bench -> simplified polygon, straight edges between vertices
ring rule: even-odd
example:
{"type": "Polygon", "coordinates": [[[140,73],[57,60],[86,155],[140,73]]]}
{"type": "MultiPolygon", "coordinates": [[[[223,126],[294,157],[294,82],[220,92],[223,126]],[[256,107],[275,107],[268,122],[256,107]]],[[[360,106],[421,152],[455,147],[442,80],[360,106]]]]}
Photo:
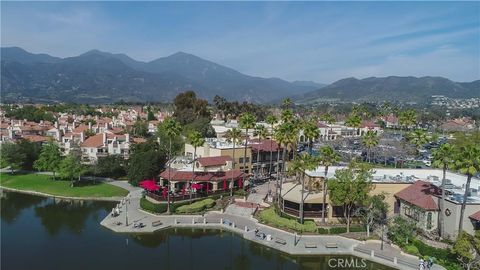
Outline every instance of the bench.
{"type": "Polygon", "coordinates": [[[305,248],[315,248],[318,246],[314,243],[307,243],[309,242],[305,243],[305,248]]]}
{"type": "Polygon", "coordinates": [[[326,243],[325,246],[327,248],[338,248],[338,247],[337,243],[326,243]]]}
{"type": "Polygon", "coordinates": [[[282,245],[286,245],[286,240],[280,238],[276,238],[275,241],[275,243],[282,244],[282,245]]]}
{"type": "Polygon", "coordinates": [[[152,223],[152,227],[156,227],[162,225],[163,223],[159,220],[157,221],[153,221],[152,223]]]}

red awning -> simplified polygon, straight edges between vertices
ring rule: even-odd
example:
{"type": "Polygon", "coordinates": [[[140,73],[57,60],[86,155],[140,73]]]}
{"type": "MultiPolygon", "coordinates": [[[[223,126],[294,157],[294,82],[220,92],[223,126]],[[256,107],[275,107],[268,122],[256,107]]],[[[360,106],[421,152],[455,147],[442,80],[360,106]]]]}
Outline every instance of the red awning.
{"type": "Polygon", "coordinates": [[[155,180],[145,180],[141,182],[140,183],[140,187],[141,187],[149,191],[157,191],[161,189],[161,187],[157,185],[155,180]]]}

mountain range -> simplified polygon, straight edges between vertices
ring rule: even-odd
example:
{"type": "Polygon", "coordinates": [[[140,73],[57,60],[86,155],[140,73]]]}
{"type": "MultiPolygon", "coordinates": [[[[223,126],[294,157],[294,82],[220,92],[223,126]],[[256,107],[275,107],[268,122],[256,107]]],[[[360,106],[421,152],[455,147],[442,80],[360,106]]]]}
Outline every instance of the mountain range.
{"type": "Polygon", "coordinates": [[[120,100],[136,102],[155,101],[171,101],[178,93],[188,90],[194,90],[198,96],[210,100],[217,94],[231,100],[246,101],[258,103],[265,103],[277,98],[282,98],[297,94],[305,93],[318,88],[324,85],[303,81],[290,82],[276,78],[263,78],[246,75],[232,69],[184,52],[180,52],[148,62],[137,61],[124,54],[114,54],[96,50],[92,50],[78,56],[63,58],[56,57],[45,54],[34,54],[17,47],[6,47],[1,49],[1,69],[2,101],[13,102],[17,101],[44,102],[61,101],[66,102],[89,103],[108,103],[120,100]]]}
{"type": "Polygon", "coordinates": [[[480,80],[469,82],[455,82],[442,77],[406,77],[390,76],[381,78],[373,77],[362,79],[350,78],[342,79],[319,89],[291,97],[295,102],[305,104],[318,102],[335,100],[347,102],[355,101],[360,102],[364,101],[373,102],[391,101],[398,102],[415,102],[420,103],[429,101],[433,95],[441,95],[453,98],[467,98],[480,97],[480,80]]]}
{"type": "Polygon", "coordinates": [[[193,89],[198,95],[211,101],[216,94],[232,100],[260,103],[280,102],[283,98],[290,97],[295,103],[306,104],[335,100],[349,102],[374,101],[428,102],[432,95],[442,95],[454,98],[480,97],[480,80],[469,82],[455,82],[442,77],[404,77],[392,76],[380,78],[373,77],[362,79],[350,78],[342,79],[328,85],[321,84],[310,81],[298,81],[290,82],[277,78],[264,78],[246,75],[232,69],[184,52],[180,52],[148,62],[138,61],[124,54],[115,54],[96,50],[92,50],[78,56],[63,58],[51,56],[47,54],[34,54],[17,47],[3,47],[1,51],[1,102],[66,102],[89,103],[109,103],[121,100],[135,102],[158,101],[171,101],[178,93],[193,89]]]}

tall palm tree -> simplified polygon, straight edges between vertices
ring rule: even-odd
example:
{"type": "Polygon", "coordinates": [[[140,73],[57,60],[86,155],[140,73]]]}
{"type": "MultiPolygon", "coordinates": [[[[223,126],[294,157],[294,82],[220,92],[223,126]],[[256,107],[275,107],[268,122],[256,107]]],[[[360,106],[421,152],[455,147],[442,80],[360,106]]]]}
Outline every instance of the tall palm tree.
{"type": "Polygon", "coordinates": [[[417,155],[421,146],[428,142],[428,138],[426,133],[424,130],[420,129],[417,129],[407,134],[407,140],[416,147],[417,155]]]}
{"type": "Polygon", "coordinates": [[[302,186],[301,189],[301,200],[299,212],[300,216],[300,220],[303,225],[304,221],[304,202],[305,180],[305,172],[308,170],[313,170],[317,167],[318,163],[318,159],[308,154],[301,155],[289,165],[289,172],[296,176],[302,186]]]}
{"type": "Polygon", "coordinates": [[[194,148],[194,152],[192,162],[192,179],[191,179],[189,187],[190,191],[190,195],[189,200],[191,204],[192,196],[191,188],[195,175],[195,165],[196,157],[197,147],[203,146],[205,142],[205,140],[200,132],[196,131],[192,131],[192,132],[188,134],[188,141],[194,148]]]}
{"type": "MultiPolygon", "coordinates": [[[[278,200],[278,199],[280,195],[279,191],[280,171],[280,149],[282,148],[282,144],[285,150],[285,138],[284,131],[278,126],[273,134],[275,138],[275,140],[278,144],[277,159],[277,163],[275,179],[275,198],[277,198],[278,207],[280,207],[280,200],[278,200]]],[[[285,167],[285,159],[283,159],[285,155],[284,153],[282,157],[282,158],[283,164],[282,168],[285,167]]]]}
{"type": "Polygon", "coordinates": [[[355,134],[357,130],[360,126],[362,121],[361,117],[357,114],[358,113],[352,112],[349,116],[345,122],[345,125],[354,129],[355,130],[354,132],[355,134]]]}
{"type": "Polygon", "coordinates": [[[480,172],[480,145],[472,140],[470,143],[460,146],[458,150],[457,154],[455,158],[455,167],[463,174],[467,175],[467,181],[463,201],[461,207],[459,227],[459,233],[461,233],[463,226],[463,221],[466,204],[470,188],[471,181],[473,176],[480,172]]]}
{"type": "Polygon", "coordinates": [[[289,109],[292,105],[292,100],[289,98],[287,98],[283,100],[282,103],[282,107],[285,109],[289,109]]]}
{"type": "MultiPolygon", "coordinates": [[[[233,149],[232,160],[233,158],[232,167],[232,171],[235,167],[235,155],[236,145],[240,140],[242,135],[241,130],[240,130],[237,128],[232,128],[226,132],[225,136],[227,140],[227,142],[232,143],[233,143],[233,149]]],[[[233,188],[234,184],[233,173],[232,176],[230,186],[230,195],[232,198],[233,194],[233,188]]]]}
{"type": "Polygon", "coordinates": [[[445,196],[446,175],[446,171],[453,165],[454,161],[455,150],[456,150],[454,146],[448,143],[443,144],[437,149],[433,153],[433,164],[432,162],[433,167],[442,168],[443,172],[442,184],[441,185],[442,199],[440,203],[439,224],[440,226],[439,233],[442,238],[444,235],[444,217],[446,194],[445,196]]]}
{"type": "Polygon", "coordinates": [[[331,166],[339,162],[340,161],[340,157],[331,146],[325,146],[320,149],[320,164],[324,166],[325,168],[324,174],[323,189],[323,195],[322,216],[322,223],[324,224],[326,223],[325,216],[325,210],[327,191],[327,177],[329,166],[331,166]]]}
{"type": "Polygon", "coordinates": [[[283,157],[282,159],[284,163],[280,180],[279,192],[279,196],[281,196],[281,192],[283,183],[283,179],[285,179],[286,173],[286,169],[287,151],[293,150],[296,154],[296,144],[298,140],[298,127],[293,123],[289,123],[287,122],[280,125],[278,129],[279,137],[283,144],[283,157]]]}
{"type": "Polygon", "coordinates": [[[399,120],[398,120],[400,125],[404,130],[408,130],[413,126],[416,124],[416,120],[417,116],[415,110],[411,109],[410,109],[403,111],[399,112],[399,120]]]}
{"type": "MultiPolygon", "coordinates": [[[[258,142],[260,143],[268,136],[268,132],[264,125],[258,125],[255,127],[254,136],[256,136],[258,138],[258,142]]],[[[260,151],[261,150],[257,151],[257,172],[256,170],[257,176],[260,174],[260,167],[259,163],[260,157],[260,151]]]]}
{"type": "Polygon", "coordinates": [[[280,119],[281,119],[282,123],[290,123],[295,120],[295,116],[292,110],[288,109],[282,111],[280,119]]]}
{"type": "Polygon", "coordinates": [[[362,137],[362,143],[367,149],[367,159],[370,164],[371,158],[371,149],[379,144],[379,139],[377,134],[371,130],[368,130],[362,137]]]}
{"type": "Polygon", "coordinates": [[[180,133],[182,129],[181,125],[173,119],[171,118],[167,118],[163,123],[165,131],[166,134],[169,139],[168,163],[168,173],[167,194],[167,212],[169,215],[170,211],[170,190],[171,172],[170,163],[171,165],[172,152],[171,147],[172,149],[172,139],[180,135],[180,133]]]}
{"type": "Polygon", "coordinates": [[[314,141],[319,137],[319,129],[318,129],[316,121],[315,121],[309,120],[311,121],[306,121],[303,126],[303,129],[304,135],[307,139],[308,140],[309,154],[312,154],[313,142],[314,141]]]}
{"type": "MultiPolygon", "coordinates": [[[[248,135],[248,130],[251,129],[255,128],[255,126],[256,120],[254,115],[248,112],[243,114],[240,118],[239,127],[245,129],[245,144],[244,148],[243,167],[243,172],[244,170],[243,178],[243,182],[245,182],[245,175],[247,170],[246,163],[248,140],[249,136],[248,135]]],[[[245,188],[244,184],[242,188],[245,188]]]]}
{"type": "MultiPolygon", "coordinates": [[[[270,161],[269,170],[269,174],[270,176],[272,172],[272,168],[273,150],[273,144],[274,126],[278,121],[277,118],[273,115],[268,115],[266,118],[266,122],[271,126],[270,135],[270,161]]],[[[278,162],[277,165],[278,167],[278,162]]]]}

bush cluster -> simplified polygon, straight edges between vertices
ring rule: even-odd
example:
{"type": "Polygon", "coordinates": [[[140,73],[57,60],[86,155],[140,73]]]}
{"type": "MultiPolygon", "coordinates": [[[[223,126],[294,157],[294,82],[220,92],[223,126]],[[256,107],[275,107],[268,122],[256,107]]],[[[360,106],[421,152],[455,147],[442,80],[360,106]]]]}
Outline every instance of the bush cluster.
{"type": "Polygon", "coordinates": [[[296,219],[282,217],[277,214],[273,208],[269,208],[264,210],[259,213],[259,218],[260,222],[265,223],[263,224],[271,225],[278,228],[287,229],[296,231],[307,232],[316,232],[316,225],[313,221],[309,220],[305,220],[303,224],[299,223],[296,219]]]}
{"type": "Polygon", "coordinates": [[[167,204],[165,203],[156,204],[149,201],[145,198],[141,198],[140,202],[140,206],[143,210],[154,213],[163,213],[167,211],[167,204]]]}
{"type": "Polygon", "coordinates": [[[197,213],[201,212],[206,209],[213,207],[215,205],[215,201],[213,199],[209,198],[204,200],[193,202],[195,203],[180,206],[175,209],[175,212],[178,213],[182,214],[197,213]]]}

